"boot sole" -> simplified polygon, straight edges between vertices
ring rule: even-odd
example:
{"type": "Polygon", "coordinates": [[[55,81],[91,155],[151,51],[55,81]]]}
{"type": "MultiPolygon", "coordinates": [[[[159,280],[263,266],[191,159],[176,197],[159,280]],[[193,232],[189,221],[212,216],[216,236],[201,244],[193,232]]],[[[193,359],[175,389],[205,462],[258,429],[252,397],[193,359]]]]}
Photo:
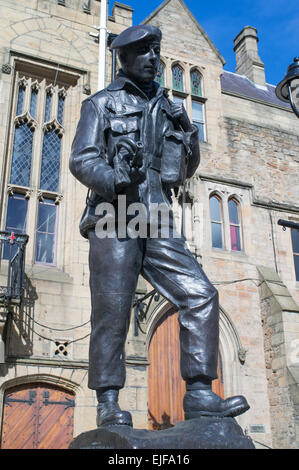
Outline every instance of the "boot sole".
{"type": "Polygon", "coordinates": [[[234,417],[242,414],[246,412],[250,407],[249,405],[243,405],[241,406],[237,406],[237,407],[222,411],[223,412],[214,412],[202,410],[200,411],[189,411],[184,413],[185,415],[185,420],[194,419],[199,418],[203,416],[214,417],[218,417],[222,418],[227,417],[234,417]]]}
{"type": "Polygon", "coordinates": [[[128,416],[118,417],[107,417],[105,420],[105,418],[102,420],[97,420],[97,427],[102,427],[114,425],[126,425],[132,427],[133,427],[132,419],[130,415],[128,413],[128,416]]]}

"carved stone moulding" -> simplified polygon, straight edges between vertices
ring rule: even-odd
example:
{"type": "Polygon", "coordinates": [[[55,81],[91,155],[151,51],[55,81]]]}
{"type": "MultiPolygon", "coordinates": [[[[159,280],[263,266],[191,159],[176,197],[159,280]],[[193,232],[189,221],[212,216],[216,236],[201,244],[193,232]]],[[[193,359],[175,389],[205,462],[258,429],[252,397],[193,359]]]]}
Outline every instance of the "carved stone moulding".
{"type": "Polygon", "coordinates": [[[63,198],[63,196],[60,192],[59,194],[48,191],[40,190],[38,190],[37,195],[38,199],[43,203],[45,198],[51,199],[53,200],[55,205],[59,205],[63,198]]]}
{"type": "Polygon", "coordinates": [[[63,128],[59,123],[56,118],[53,118],[52,120],[44,124],[43,127],[44,132],[47,133],[51,131],[53,131],[58,134],[59,137],[62,137],[64,133],[64,129],[63,128]]]}
{"type": "Polygon", "coordinates": [[[15,194],[20,194],[24,195],[25,199],[29,199],[32,195],[33,193],[33,189],[19,186],[10,184],[7,187],[7,192],[9,196],[13,196],[15,194]]]}
{"type": "Polygon", "coordinates": [[[33,117],[32,117],[28,111],[26,111],[26,112],[20,115],[16,116],[15,120],[14,120],[16,128],[24,124],[27,124],[31,131],[34,131],[37,127],[37,123],[33,117]]]}

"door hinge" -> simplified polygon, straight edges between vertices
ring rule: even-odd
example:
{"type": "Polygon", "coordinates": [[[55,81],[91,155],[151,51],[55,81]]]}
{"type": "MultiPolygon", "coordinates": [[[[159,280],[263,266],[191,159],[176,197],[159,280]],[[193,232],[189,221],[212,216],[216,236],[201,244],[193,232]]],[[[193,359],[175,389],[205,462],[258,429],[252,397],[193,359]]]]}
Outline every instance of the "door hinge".
{"type": "Polygon", "coordinates": [[[43,403],[45,406],[50,405],[65,405],[65,409],[70,407],[74,407],[75,405],[75,401],[70,399],[66,397],[66,401],[55,401],[49,400],[49,393],[48,391],[44,391],[43,394],[43,399],[44,397],[43,403]]]}
{"type": "Polygon", "coordinates": [[[29,393],[29,399],[23,399],[11,398],[8,396],[5,397],[4,402],[6,404],[8,404],[8,406],[12,406],[9,404],[12,402],[24,403],[28,403],[30,405],[31,405],[36,402],[35,401],[36,395],[36,391],[32,390],[30,390],[29,393]]]}

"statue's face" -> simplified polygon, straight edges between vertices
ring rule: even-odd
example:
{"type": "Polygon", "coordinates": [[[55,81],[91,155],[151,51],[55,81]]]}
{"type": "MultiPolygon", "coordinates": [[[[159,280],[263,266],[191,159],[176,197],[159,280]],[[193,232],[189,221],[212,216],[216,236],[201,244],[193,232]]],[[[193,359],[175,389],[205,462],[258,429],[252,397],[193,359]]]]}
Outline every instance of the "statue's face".
{"type": "Polygon", "coordinates": [[[127,47],[122,57],[122,68],[125,73],[133,78],[135,81],[140,82],[148,83],[154,80],[155,76],[156,76],[160,59],[160,42],[146,41],[141,41],[127,47]]]}

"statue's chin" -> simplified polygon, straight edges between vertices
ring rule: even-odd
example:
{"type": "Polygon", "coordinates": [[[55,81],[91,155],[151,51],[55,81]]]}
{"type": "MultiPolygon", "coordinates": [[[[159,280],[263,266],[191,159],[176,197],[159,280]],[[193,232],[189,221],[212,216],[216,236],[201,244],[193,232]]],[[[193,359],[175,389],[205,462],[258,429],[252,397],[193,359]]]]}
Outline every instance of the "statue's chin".
{"type": "Polygon", "coordinates": [[[139,83],[143,83],[145,84],[150,83],[154,80],[155,76],[156,75],[154,71],[152,72],[148,71],[148,72],[141,73],[137,75],[127,72],[125,72],[134,82],[139,83]]]}

